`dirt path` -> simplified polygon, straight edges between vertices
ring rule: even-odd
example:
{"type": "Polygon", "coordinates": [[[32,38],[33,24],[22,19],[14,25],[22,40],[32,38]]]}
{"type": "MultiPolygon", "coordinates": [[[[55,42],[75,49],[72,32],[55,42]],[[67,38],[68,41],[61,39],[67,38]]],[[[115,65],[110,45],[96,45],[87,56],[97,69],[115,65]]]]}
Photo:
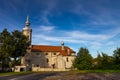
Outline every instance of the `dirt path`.
{"type": "Polygon", "coordinates": [[[0,77],[0,80],[120,80],[120,73],[110,73],[112,74],[108,73],[104,74],[105,73],[81,73],[67,72],[46,72],[44,73],[37,73],[21,76],[4,76],[0,77]]]}
{"type": "MultiPolygon", "coordinates": [[[[120,73],[110,73],[112,74],[108,73],[105,74],[101,73],[73,73],[69,72],[71,73],[67,72],[65,73],[61,73],[57,75],[51,76],[49,76],[43,79],[44,80],[120,80],[120,73]]],[[[40,79],[39,78],[39,80],[40,80],[40,79]]]]}

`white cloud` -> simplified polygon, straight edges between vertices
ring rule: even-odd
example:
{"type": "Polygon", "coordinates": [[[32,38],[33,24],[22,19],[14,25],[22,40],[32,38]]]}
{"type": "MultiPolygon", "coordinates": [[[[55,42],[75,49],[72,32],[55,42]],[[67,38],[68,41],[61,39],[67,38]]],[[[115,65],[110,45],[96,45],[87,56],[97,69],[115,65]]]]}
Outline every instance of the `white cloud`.
{"type": "Polygon", "coordinates": [[[51,36],[41,35],[37,34],[39,35],[33,35],[35,39],[36,38],[43,39],[43,40],[55,42],[54,41],[60,42],[63,41],[70,43],[82,43],[86,42],[78,39],[76,39],[69,37],[67,37],[63,36],[65,37],[61,37],[51,36]]]}
{"type": "Polygon", "coordinates": [[[101,43],[107,41],[115,35],[101,34],[91,34],[79,31],[74,30],[76,31],[69,31],[55,30],[53,26],[40,26],[42,27],[38,27],[42,30],[35,33],[33,33],[33,36],[36,41],[37,39],[40,40],[44,40],[49,42],[53,41],[51,42],[57,42],[64,41],[68,43],[76,44],[80,43],[78,44],[86,44],[90,45],[101,46],[101,43]],[[49,32],[48,34],[45,33],[49,32]],[[51,32],[49,31],[53,31],[51,32]]]}
{"type": "Polygon", "coordinates": [[[53,31],[55,27],[53,26],[40,26],[40,30],[43,31],[53,31]]]}
{"type": "Polygon", "coordinates": [[[84,40],[92,40],[99,41],[106,40],[112,37],[111,35],[99,34],[89,34],[84,32],[76,31],[69,31],[71,32],[67,32],[68,36],[70,36],[70,37],[84,40]]]}
{"type": "Polygon", "coordinates": [[[52,35],[52,34],[55,30],[55,26],[50,26],[40,25],[42,26],[35,27],[33,28],[33,32],[35,35],[39,35],[40,33],[40,35],[44,34],[45,35],[46,34],[50,35],[48,34],[52,35]]]}

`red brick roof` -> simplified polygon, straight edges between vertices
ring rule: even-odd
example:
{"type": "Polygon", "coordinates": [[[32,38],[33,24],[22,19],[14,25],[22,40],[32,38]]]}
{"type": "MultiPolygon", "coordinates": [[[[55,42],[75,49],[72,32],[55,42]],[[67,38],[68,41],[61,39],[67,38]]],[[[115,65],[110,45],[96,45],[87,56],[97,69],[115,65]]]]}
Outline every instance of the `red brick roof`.
{"type": "Polygon", "coordinates": [[[67,56],[68,56],[68,51],[69,49],[70,53],[75,53],[75,51],[73,51],[73,50],[66,46],[64,46],[64,50],[63,51],[61,46],[56,46],[42,45],[32,45],[31,50],[33,52],[60,52],[60,55],[67,56]]]}

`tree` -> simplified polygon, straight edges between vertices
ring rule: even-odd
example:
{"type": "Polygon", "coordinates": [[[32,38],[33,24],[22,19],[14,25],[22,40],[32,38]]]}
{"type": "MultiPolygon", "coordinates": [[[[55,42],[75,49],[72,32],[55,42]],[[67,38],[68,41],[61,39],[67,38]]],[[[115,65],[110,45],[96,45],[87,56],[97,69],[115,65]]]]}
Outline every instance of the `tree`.
{"type": "Polygon", "coordinates": [[[95,69],[100,69],[102,65],[102,55],[101,57],[100,53],[98,53],[97,57],[93,59],[94,70],[95,69]]]}
{"type": "Polygon", "coordinates": [[[94,64],[94,68],[97,69],[113,69],[114,68],[113,57],[111,56],[109,56],[105,53],[101,52],[101,56],[99,53],[96,59],[95,57],[96,61],[96,64],[94,64]]]}
{"type": "Polygon", "coordinates": [[[22,32],[21,32],[17,30],[16,30],[12,32],[12,44],[11,42],[12,48],[10,53],[10,57],[13,58],[13,64],[12,62],[13,66],[14,66],[18,64],[19,61],[20,63],[20,58],[24,56],[26,52],[26,51],[29,47],[30,43],[29,40],[28,42],[26,36],[23,35],[22,32]]]}
{"type": "Polygon", "coordinates": [[[7,68],[9,61],[10,57],[9,56],[9,52],[11,49],[11,45],[10,45],[12,40],[11,37],[10,33],[6,30],[8,29],[4,29],[0,34],[0,44],[1,42],[0,49],[0,58],[2,70],[3,71],[6,66],[7,68]]]}
{"type": "Polygon", "coordinates": [[[110,65],[111,61],[111,57],[107,55],[107,54],[102,52],[101,54],[102,54],[101,64],[101,68],[104,69],[110,69],[111,65],[110,67],[111,63],[110,65]]]}
{"type": "Polygon", "coordinates": [[[80,47],[82,48],[79,49],[79,53],[78,51],[77,56],[73,64],[74,68],[76,68],[80,70],[87,70],[92,68],[92,57],[89,52],[87,48],[80,47]]]}
{"type": "Polygon", "coordinates": [[[27,39],[26,36],[23,35],[22,32],[21,32],[17,30],[16,30],[11,33],[6,30],[8,29],[4,29],[0,34],[0,44],[1,42],[0,47],[0,60],[2,67],[2,69],[5,69],[3,68],[9,64],[9,63],[13,64],[11,65],[14,66],[18,64],[19,62],[20,64],[20,58],[25,55],[26,51],[29,47],[30,43],[27,39]],[[11,61],[13,62],[10,62],[11,61]]]}
{"type": "Polygon", "coordinates": [[[118,48],[112,52],[115,54],[113,54],[115,61],[116,64],[120,64],[120,48],[118,48]]]}

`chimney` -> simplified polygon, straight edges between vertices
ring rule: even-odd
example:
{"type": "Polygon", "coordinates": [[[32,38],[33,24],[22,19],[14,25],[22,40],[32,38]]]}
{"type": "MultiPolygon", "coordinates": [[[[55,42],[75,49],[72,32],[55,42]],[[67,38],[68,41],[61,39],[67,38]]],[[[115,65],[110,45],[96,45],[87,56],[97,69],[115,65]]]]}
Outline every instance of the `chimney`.
{"type": "Polygon", "coordinates": [[[64,42],[62,40],[61,45],[63,51],[64,49],[64,42]]]}

